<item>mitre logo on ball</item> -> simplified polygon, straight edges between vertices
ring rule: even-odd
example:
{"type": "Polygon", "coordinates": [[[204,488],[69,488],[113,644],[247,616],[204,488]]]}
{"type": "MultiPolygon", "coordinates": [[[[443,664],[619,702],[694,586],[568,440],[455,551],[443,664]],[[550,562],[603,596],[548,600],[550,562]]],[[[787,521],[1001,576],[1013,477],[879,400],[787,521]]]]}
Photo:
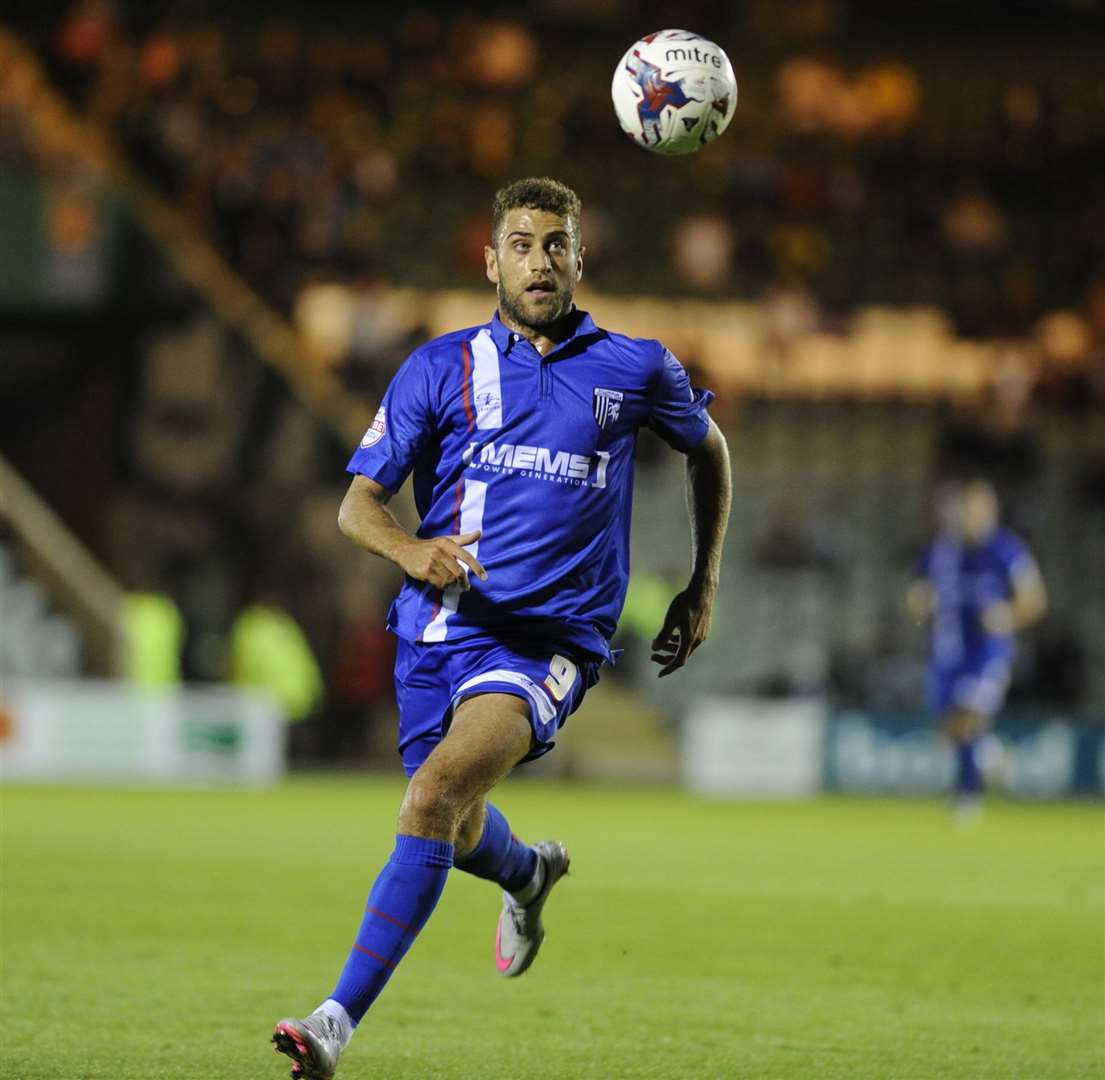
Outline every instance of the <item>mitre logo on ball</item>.
{"type": "Polygon", "coordinates": [[[716,43],[685,30],[669,29],[647,35],[629,48],[615,70],[611,89],[614,106],[621,127],[636,142],[650,151],[668,155],[693,153],[723,133],[733,117],[737,99],[737,86],[731,63],[723,50],[716,43]]]}

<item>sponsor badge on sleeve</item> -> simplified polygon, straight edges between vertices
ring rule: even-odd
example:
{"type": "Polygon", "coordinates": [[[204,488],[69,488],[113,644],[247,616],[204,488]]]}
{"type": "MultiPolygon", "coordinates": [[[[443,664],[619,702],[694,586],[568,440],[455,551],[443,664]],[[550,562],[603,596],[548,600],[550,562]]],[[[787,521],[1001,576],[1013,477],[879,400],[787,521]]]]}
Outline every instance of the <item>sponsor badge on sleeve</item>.
{"type": "Polygon", "coordinates": [[[379,442],[382,437],[386,434],[386,409],[381,405],[374,419],[360,442],[360,448],[368,448],[379,442]]]}

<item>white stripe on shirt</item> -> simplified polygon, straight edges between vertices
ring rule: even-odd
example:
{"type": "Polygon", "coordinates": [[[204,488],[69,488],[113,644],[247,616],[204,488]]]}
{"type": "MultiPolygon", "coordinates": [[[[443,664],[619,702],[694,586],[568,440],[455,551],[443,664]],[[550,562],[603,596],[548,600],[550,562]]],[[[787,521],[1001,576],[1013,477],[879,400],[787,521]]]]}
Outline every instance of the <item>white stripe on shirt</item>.
{"type": "Polygon", "coordinates": [[[499,428],[503,425],[499,359],[499,353],[489,330],[485,328],[472,340],[471,347],[474,368],[472,378],[473,400],[476,412],[476,425],[478,429],[499,428]]]}
{"type": "MultiPolygon", "coordinates": [[[[474,531],[482,528],[487,482],[465,479],[459,518],[459,530],[461,534],[474,531]]],[[[444,590],[440,606],[435,616],[423,631],[422,640],[427,643],[446,640],[448,616],[456,612],[464,587],[458,583],[444,590]]],[[[465,546],[465,550],[477,558],[479,540],[465,546]]],[[[467,572],[467,564],[462,564],[467,572]]]]}

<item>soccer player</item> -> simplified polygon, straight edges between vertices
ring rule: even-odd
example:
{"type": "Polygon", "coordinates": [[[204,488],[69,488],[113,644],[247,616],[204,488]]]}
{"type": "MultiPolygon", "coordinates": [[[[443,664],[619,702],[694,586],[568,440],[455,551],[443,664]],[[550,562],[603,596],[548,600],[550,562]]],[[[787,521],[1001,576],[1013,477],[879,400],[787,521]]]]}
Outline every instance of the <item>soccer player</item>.
{"type": "Polygon", "coordinates": [[[339,513],[340,528],[353,542],[399,565],[406,576],[387,623],[400,640],[394,677],[400,714],[399,750],[410,781],[401,806],[394,852],[373,885],[355,943],[333,993],[307,1018],[279,1021],[272,1042],[293,1060],[292,1077],[328,1080],[356,1027],[429,919],[452,866],[495,883],[504,891],[493,958],[502,976],[519,976],[532,964],[543,941],[542,911],[554,886],[570,867],[564,845],[548,839],[531,846],[518,839],[488,794],[517,764],[543,754],[611,656],[609,643],[625,596],[629,566],[628,540],[637,431],[647,425],[687,458],[688,504],[692,528],[692,569],[688,586],[673,599],[652,648],[662,677],[680,668],[708,634],[730,501],[729,450],[706,410],[713,394],[691,388],[684,368],[662,344],[605,331],[572,302],[583,264],[578,197],[561,183],[546,178],[518,180],[495,194],[485,272],[497,290],[498,310],[489,323],[444,335],[415,350],[396,375],[348,468],[355,474],[339,513]],[[385,505],[411,472],[421,525],[414,536],[402,529],[385,505]]]}
{"type": "Polygon", "coordinates": [[[938,532],[919,560],[916,577],[906,598],[916,620],[931,619],[930,697],[932,706],[941,716],[944,729],[956,746],[955,806],[959,817],[967,820],[977,815],[984,786],[979,752],[994,718],[1002,706],[1011,676],[1015,634],[1036,622],[1046,609],[1046,592],[1037,564],[1023,540],[1000,524],[998,499],[992,485],[978,478],[963,485],[954,484],[943,487],[937,497],[938,532]]]}

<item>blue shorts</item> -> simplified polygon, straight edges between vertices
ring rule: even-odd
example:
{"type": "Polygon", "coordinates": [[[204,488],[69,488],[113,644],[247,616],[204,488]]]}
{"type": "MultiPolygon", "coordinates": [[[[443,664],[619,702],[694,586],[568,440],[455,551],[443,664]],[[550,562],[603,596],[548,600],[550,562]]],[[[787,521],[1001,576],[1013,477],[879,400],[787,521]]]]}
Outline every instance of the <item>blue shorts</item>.
{"type": "Polygon", "coordinates": [[[508,646],[499,642],[463,643],[420,643],[399,639],[395,668],[396,697],[399,710],[399,749],[408,777],[418,769],[447,732],[455,708],[466,698],[483,693],[506,693],[522,698],[528,704],[535,745],[525,760],[531,760],[551,750],[556,732],[582,701],[586,691],[598,681],[599,661],[571,655],[556,645],[508,646]]]}
{"type": "Polygon", "coordinates": [[[957,665],[933,668],[930,673],[930,696],[933,709],[942,714],[954,711],[966,711],[989,719],[994,717],[1003,706],[1011,679],[1012,669],[1012,657],[1004,654],[983,653],[966,657],[957,665]]]}

